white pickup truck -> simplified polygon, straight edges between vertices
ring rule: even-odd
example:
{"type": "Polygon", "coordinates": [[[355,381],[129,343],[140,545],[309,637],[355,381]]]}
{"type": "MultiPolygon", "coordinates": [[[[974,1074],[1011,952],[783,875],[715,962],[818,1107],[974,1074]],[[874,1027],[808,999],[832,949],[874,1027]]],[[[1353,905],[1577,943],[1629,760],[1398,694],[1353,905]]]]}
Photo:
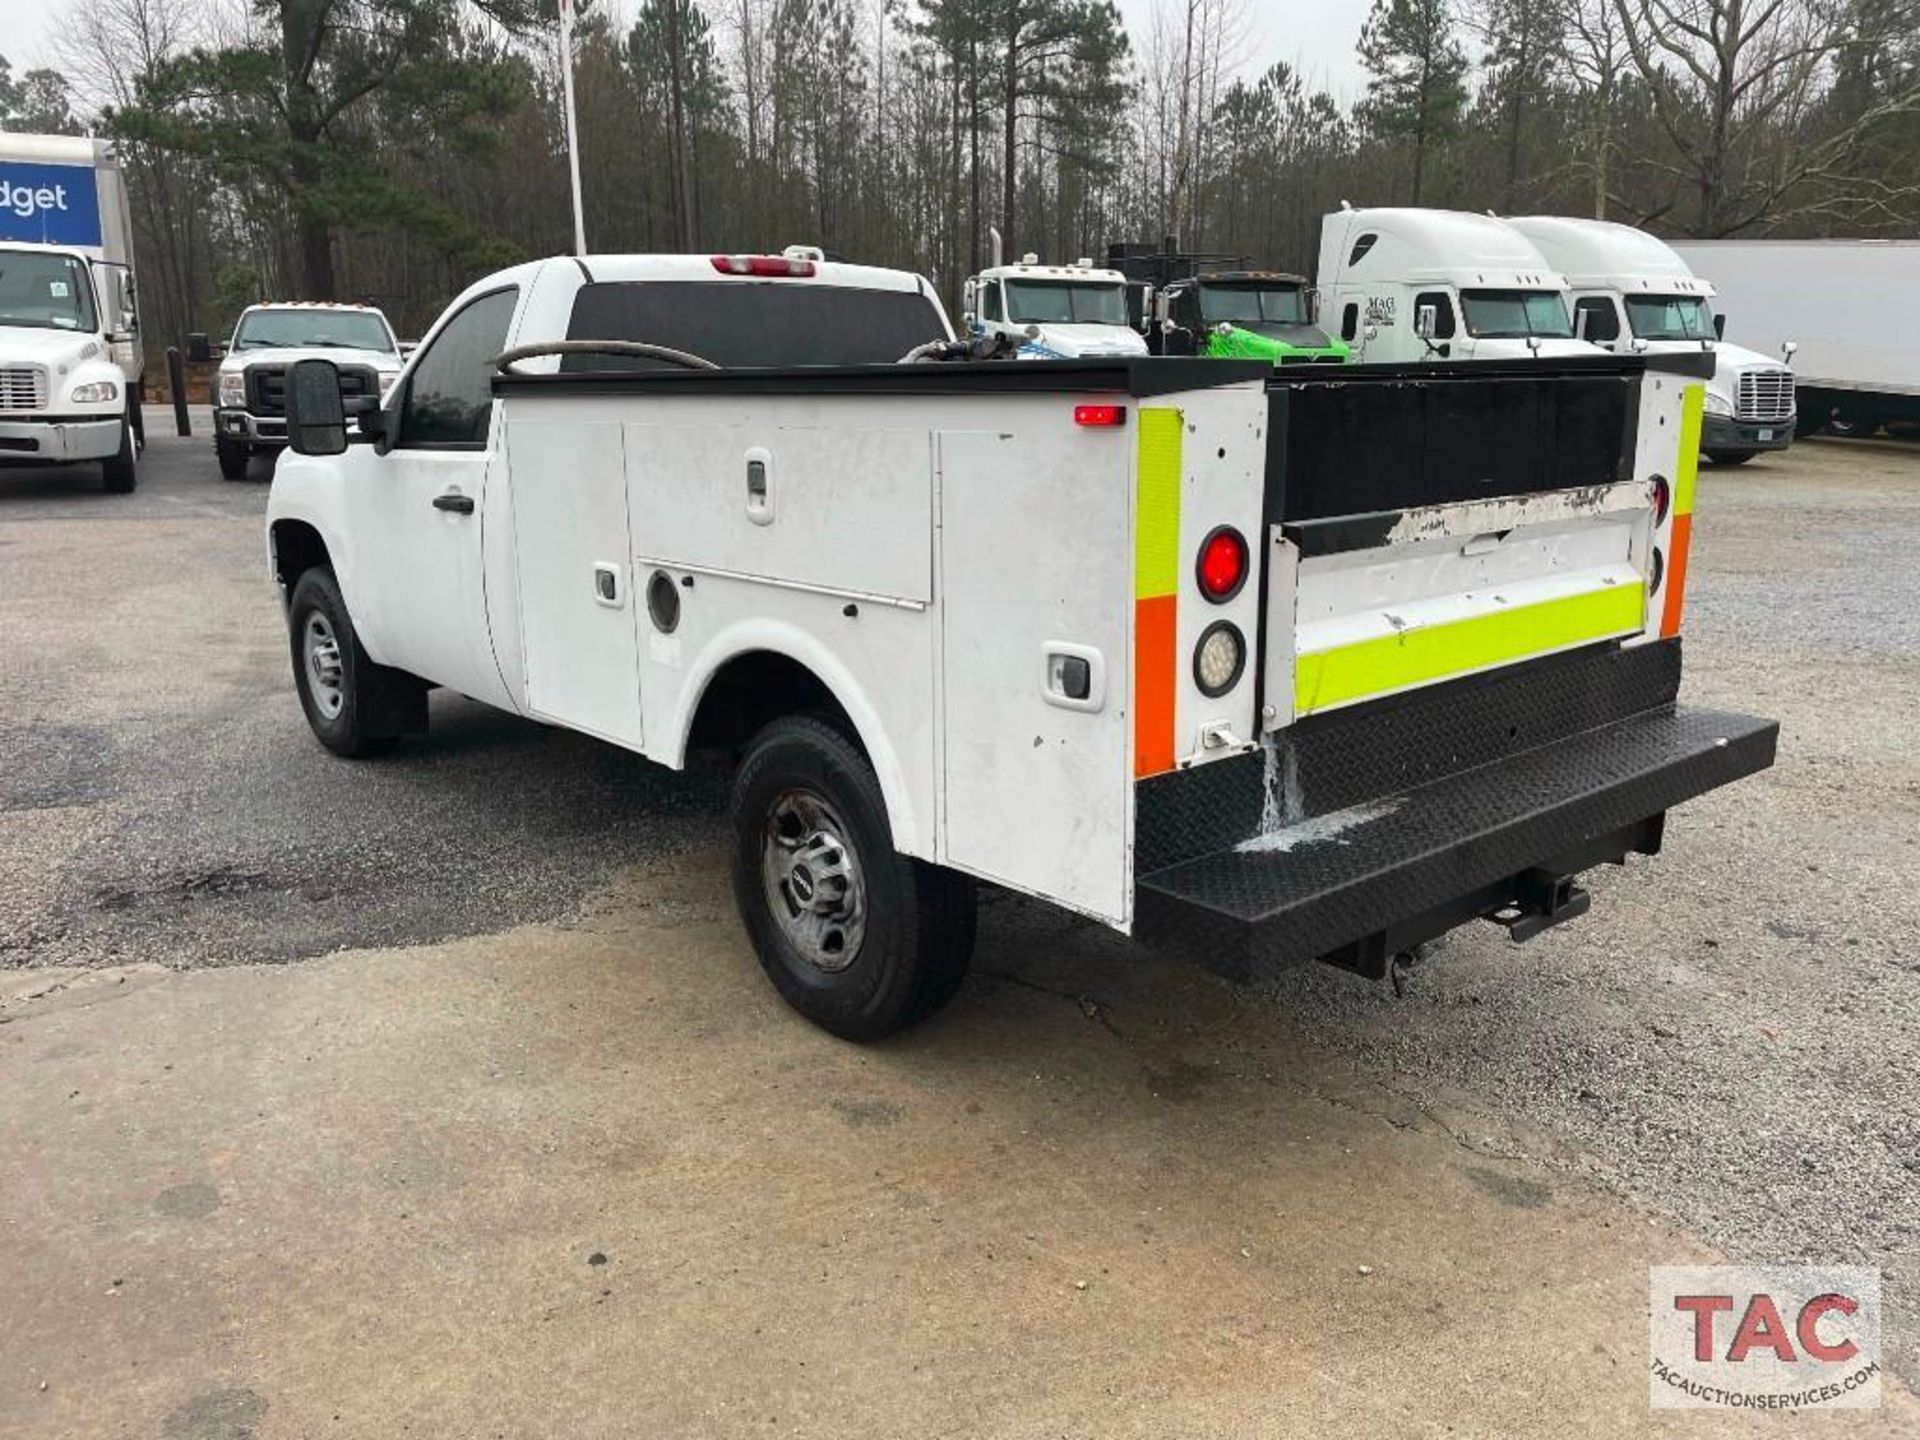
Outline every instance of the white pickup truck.
{"type": "Polygon", "coordinates": [[[402,368],[404,353],[385,314],[375,306],[326,302],[281,302],[250,305],[241,314],[215,376],[213,416],[216,458],[224,480],[245,480],[251,456],[278,453],[286,444],[285,383],[289,367],[300,359],[321,357],[334,363],[344,395],[386,398],[402,368]]]}
{"type": "Polygon", "coordinates": [[[977,881],[1035,896],[1242,978],[1317,958],[1380,978],[1427,939],[1476,917],[1499,921],[1519,940],[1587,909],[1580,871],[1658,849],[1668,808],[1772,763],[1772,722],[1679,706],[1680,628],[1701,413],[1700,360],[1627,357],[1345,369],[1186,359],[900,364],[952,331],[923,279],[789,255],[564,258],[518,266],[470,288],[431,330],[384,408],[345,405],[326,361],[301,361],[289,376],[290,443],[268,503],[271,565],[287,607],[294,678],[312,730],[342,756],[372,755],[425,726],[433,685],[680,766],[694,747],[724,747],[739,758],[731,799],[734,890],[761,965],[795,1008],[839,1035],[866,1040],[911,1024],[953,995],[971,951],[977,881]]]}

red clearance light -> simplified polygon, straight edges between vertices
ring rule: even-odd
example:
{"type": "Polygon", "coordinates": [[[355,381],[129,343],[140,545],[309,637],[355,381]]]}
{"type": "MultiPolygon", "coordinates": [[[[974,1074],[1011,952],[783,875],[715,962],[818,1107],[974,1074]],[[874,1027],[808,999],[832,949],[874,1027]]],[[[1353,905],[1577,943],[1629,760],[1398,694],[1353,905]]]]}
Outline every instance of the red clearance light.
{"type": "Polygon", "coordinates": [[[1206,598],[1213,603],[1224,604],[1237,596],[1247,579],[1249,553],[1245,538],[1232,526],[1220,526],[1208,534],[1201,547],[1197,569],[1198,582],[1206,598]]]}
{"type": "Polygon", "coordinates": [[[717,255],[712,257],[712,263],[717,272],[724,274],[770,278],[805,278],[817,275],[816,263],[811,260],[793,259],[777,256],[717,255]]]}
{"type": "Polygon", "coordinates": [[[1108,428],[1124,426],[1126,418],[1126,407],[1118,405],[1095,404],[1077,406],[1074,413],[1075,422],[1078,426],[1093,428],[1108,428]]]}

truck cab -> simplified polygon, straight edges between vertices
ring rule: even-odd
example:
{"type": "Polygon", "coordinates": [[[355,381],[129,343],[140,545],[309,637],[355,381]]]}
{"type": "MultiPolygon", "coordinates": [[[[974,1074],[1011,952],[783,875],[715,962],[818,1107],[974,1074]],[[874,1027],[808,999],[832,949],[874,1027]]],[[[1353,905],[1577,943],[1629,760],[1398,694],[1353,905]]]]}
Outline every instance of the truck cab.
{"type": "Polygon", "coordinates": [[[143,366],[131,257],[131,232],[118,156],[109,142],[77,137],[0,134],[0,463],[63,464],[99,463],[106,490],[122,493],[135,489],[137,455],[143,438],[138,389],[143,366]]]}
{"type": "Polygon", "coordinates": [[[1568,283],[1524,235],[1492,216],[1416,208],[1343,208],[1324,218],[1318,274],[1324,313],[1361,362],[1396,364],[1442,361],[1556,359],[1601,353],[1598,347],[1576,337],[1568,283]]]}
{"type": "Polygon", "coordinates": [[[285,383],[289,367],[300,359],[319,357],[334,362],[345,396],[384,400],[399,377],[403,363],[402,347],[382,310],[368,305],[307,302],[280,302],[251,305],[241,313],[215,378],[214,432],[216,456],[224,479],[244,480],[251,456],[276,453],[287,444],[285,383]]]}
{"type": "Polygon", "coordinates": [[[1314,296],[1305,277],[1277,272],[1232,270],[1174,281],[1157,290],[1148,341],[1157,355],[1200,355],[1208,358],[1262,360],[1274,365],[1347,363],[1351,355],[1346,343],[1330,336],[1313,321],[1314,296]]]}
{"type": "Polygon", "coordinates": [[[1791,444],[1796,428],[1795,379],[1787,364],[1721,340],[1725,323],[1714,307],[1715,286],[1698,276],[1668,244],[1641,230],[1614,222],[1553,216],[1517,217],[1510,220],[1570,282],[1576,334],[1606,349],[1630,348],[1653,354],[1712,350],[1715,370],[1707,382],[1702,450],[1716,464],[1737,464],[1791,444]]]}
{"type": "Polygon", "coordinates": [[[1125,276],[1116,271],[1096,269],[1089,258],[1070,266],[1041,266],[1036,255],[1028,254],[1017,264],[995,264],[966,283],[966,328],[976,336],[1004,336],[1016,344],[1019,359],[1082,359],[1146,355],[1147,343],[1129,324],[1125,276]]]}

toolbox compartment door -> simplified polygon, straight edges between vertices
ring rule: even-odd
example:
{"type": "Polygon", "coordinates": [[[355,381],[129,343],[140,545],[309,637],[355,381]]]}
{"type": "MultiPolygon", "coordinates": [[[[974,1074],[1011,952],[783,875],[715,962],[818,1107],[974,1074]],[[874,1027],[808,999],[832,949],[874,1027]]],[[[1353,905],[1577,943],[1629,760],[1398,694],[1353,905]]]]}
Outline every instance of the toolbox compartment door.
{"type": "Polygon", "coordinates": [[[1070,425],[938,434],[943,854],[943,863],[1121,927],[1130,920],[1133,792],[1129,743],[1132,556],[1129,509],[1132,431],[1088,431],[1070,425]],[[1061,661],[1084,661],[1089,692],[1083,700],[1060,692],[1061,661]]]}

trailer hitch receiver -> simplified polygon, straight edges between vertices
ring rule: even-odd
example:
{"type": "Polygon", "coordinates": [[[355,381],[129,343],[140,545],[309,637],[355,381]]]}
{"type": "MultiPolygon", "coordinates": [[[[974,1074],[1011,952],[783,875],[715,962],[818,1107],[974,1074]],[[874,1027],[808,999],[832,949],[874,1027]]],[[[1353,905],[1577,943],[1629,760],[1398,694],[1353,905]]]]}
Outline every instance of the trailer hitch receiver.
{"type": "Polygon", "coordinates": [[[1516,878],[1514,896],[1507,904],[1492,912],[1487,918],[1507,929],[1513,942],[1524,943],[1548,929],[1586,914],[1591,909],[1591,893],[1578,884],[1577,877],[1537,868],[1524,872],[1516,878]]]}

